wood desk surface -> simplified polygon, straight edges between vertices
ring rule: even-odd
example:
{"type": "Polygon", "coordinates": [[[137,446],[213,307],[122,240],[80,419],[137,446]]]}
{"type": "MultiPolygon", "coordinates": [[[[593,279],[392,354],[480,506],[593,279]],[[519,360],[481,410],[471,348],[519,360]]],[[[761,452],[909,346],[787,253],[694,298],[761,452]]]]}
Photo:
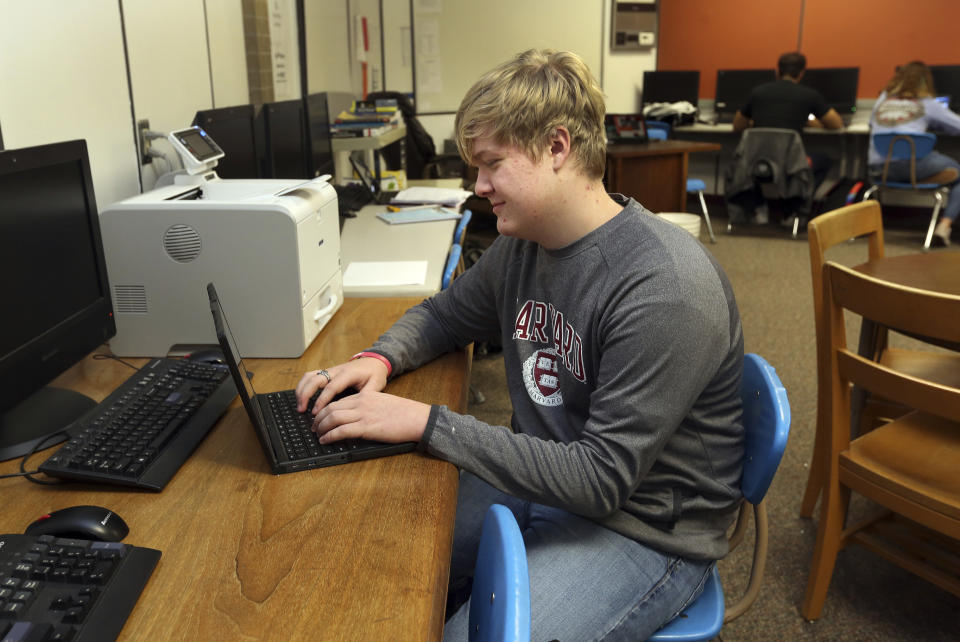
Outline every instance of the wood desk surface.
{"type": "Polygon", "coordinates": [[[403,285],[356,285],[344,284],[344,297],[384,297],[429,296],[440,290],[444,270],[458,220],[436,221],[391,225],[378,218],[377,214],[385,211],[386,205],[367,205],[358,212],[355,218],[345,219],[341,234],[341,262],[345,274],[351,262],[409,261],[427,261],[427,270],[424,283],[403,285]]]}
{"type": "MultiPolygon", "coordinates": [[[[82,504],[102,505],[116,511],[131,528],[126,543],[162,550],[162,557],[120,636],[129,640],[328,640],[432,640],[441,637],[457,490],[457,471],[452,465],[425,455],[414,453],[277,476],[271,475],[248,418],[237,399],[200,446],[160,494],[87,484],[39,486],[17,478],[0,480],[3,503],[0,532],[17,533],[36,517],[55,509],[82,504]]],[[[300,359],[254,359],[244,361],[259,389],[269,391],[294,387],[305,370],[337,364],[368,345],[417,299],[349,299],[300,359]]],[[[442,403],[463,412],[466,406],[470,354],[464,351],[447,355],[390,383],[387,391],[429,403],[442,403]]],[[[56,381],[100,400],[132,371],[120,363],[87,358],[56,381]]],[[[0,473],[15,472],[20,460],[0,463],[0,473]]],[[[43,453],[28,462],[31,469],[43,460],[43,453]]]]}
{"type": "Polygon", "coordinates": [[[722,149],[722,145],[718,143],[680,140],[676,139],[665,140],[634,144],[633,143],[608,145],[606,154],[613,158],[622,158],[640,156],[650,156],[678,154],[693,152],[718,151],[722,149]]]}
{"type": "Polygon", "coordinates": [[[960,281],[957,277],[960,272],[960,251],[942,251],[937,251],[885,257],[856,266],[854,269],[879,279],[915,288],[955,295],[960,295],[960,281]]]}

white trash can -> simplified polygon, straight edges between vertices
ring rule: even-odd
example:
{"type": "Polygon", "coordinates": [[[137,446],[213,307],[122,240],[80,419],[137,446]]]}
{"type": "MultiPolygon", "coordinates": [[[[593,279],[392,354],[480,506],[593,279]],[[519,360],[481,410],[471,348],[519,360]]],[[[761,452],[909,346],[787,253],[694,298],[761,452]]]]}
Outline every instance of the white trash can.
{"type": "Polygon", "coordinates": [[[661,213],[656,215],[690,232],[695,238],[699,239],[701,227],[701,217],[697,215],[688,213],[666,213],[661,213]]]}

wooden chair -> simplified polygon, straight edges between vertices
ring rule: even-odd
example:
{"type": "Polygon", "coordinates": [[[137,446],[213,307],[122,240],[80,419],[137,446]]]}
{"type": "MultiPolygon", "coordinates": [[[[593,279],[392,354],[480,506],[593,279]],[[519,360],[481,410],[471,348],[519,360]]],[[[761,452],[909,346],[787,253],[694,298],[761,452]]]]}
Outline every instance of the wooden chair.
{"type": "Polygon", "coordinates": [[[801,615],[810,620],[820,617],[839,550],[851,542],[859,544],[960,597],[960,401],[960,387],[947,386],[894,369],[848,349],[846,342],[845,310],[890,328],[941,341],[959,341],[960,296],[952,296],[894,285],[828,261],[824,268],[824,320],[828,341],[830,384],[828,404],[827,474],[816,543],[801,615]],[[852,384],[909,407],[913,411],[851,440],[850,409],[852,384]],[[851,490],[890,510],[881,515],[844,528],[851,490]]]}
{"type": "MultiPolygon", "coordinates": [[[[866,235],[868,242],[868,261],[884,257],[884,240],[881,207],[878,201],[864,201],[825,213],[811,220],[808,226],[808,233],[817,346],[818,378],[817,382],[818,400],[814,448],[800,511],[802,517],[812,516],[826,476],[826,444],[830,418],[826,409],[830,386],[829,357],[829,342],[824,328],[822,274],[827,250],[843,242],[866,235]]],[[[887,347],[887,329],[877,328],[873,335],[861,337],[861,354],[870,354],[874,359],[894,369],[932,378],[945,383],[960,385],[960,355],[892,348],[887,347]]],[[[905,408],[873,396],[868,401],[862,393],[857,393],[852,403],[852,426],[862,432],[904,413],[905,408]]]]}

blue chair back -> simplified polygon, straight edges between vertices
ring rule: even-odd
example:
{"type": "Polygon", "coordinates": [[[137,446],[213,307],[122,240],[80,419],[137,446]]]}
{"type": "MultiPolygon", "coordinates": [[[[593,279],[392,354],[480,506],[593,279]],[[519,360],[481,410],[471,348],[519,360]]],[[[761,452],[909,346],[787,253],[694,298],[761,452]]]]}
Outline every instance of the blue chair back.
{"type": "Polygon", "coordinates": [[[455,272],[458,266],[462,251],[462,247],[459,243],[455,243],[451,247],[446,265],[442,276],[441,289],[447,289],[452,281],[455,272]]]}
{"type": "MultiPolygon", "coordinates": [[[[785,451],[791,420],[790,409],[786,391],[773,367],[757,354],[745,354],[741,387],[742,417],[745,433],[745,448],[741,489],[745,500],[756,506],[763,500],[785,451]]],[[[686,642],[712,639],[718,635],[724,622],[726,605],[719,575],[714,565],[701,594],[693,604],[648,639],[657,641],[686,642]]],[[[766,522],[764,518],[762,529],[765,538],[766,522]]],[[[754,558],[754,572],[758,566],[758,560],[754,558]]],[[[738,603],[737,610],[747,608],[738,603]]]]}
{"type": "Polygon", "coordinates": [[[928,132],[891,132],[872,135],[872,142],[877,152],[885,159],[889,151],[891,160],[902,160],[914,157],[918,159],[923,158],[933,150],[936,142],[936,135],[928,132]]]}
{"type": "Polygon", "coordinates": [[[470,642],[528,642],[530,638],[530,606],[529,579],[525,547],[522,536],[513,513],[503,505],[494,504],[488,510],[483,523],[470,602],[468,638],[470,642]]]}
{"type": "Polygon", "coordinates": [[[649,140],[665,140],[669,138],[671,127],[669,123],[660,121],[646,120],[644,122],[649,140]]]}
{"type": "Polygon", "coordinates": [[[741,392],[745,438],[745,456],[741,489],[746,500],[755,505],[762,501],[776,472],[786,447],[791,421],[791,413],[786,391],[773,367],[757,354],[745,354],[741,392]]]}
{"type": "Polygon", "coordinates": [[[466,229],[472,217],[472,211],[468,209],[469,210],[464,210],[454,232],[454,237],[453,242],[462,245],[464,244],[466,229]]]}

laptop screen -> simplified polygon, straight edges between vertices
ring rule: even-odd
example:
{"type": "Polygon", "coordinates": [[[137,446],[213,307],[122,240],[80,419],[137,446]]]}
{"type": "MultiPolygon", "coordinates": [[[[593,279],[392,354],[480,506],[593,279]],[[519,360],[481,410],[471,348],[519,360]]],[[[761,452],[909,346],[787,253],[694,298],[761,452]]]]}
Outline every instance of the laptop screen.
{"type": "MultiPolygon", "coordinates": [[[[213,282],[207,285],[208,296],[218,339],[228,365],[236,384],[238,391],[251,419],[256,418],[258,436],[265,441],[261,431],[267,426],[258,403],[253,400],[256,394],[246,370],[244,366],[215,288],[213,282]]],[[[269,447],[265,442],[264,447],[269,447]]]]}

